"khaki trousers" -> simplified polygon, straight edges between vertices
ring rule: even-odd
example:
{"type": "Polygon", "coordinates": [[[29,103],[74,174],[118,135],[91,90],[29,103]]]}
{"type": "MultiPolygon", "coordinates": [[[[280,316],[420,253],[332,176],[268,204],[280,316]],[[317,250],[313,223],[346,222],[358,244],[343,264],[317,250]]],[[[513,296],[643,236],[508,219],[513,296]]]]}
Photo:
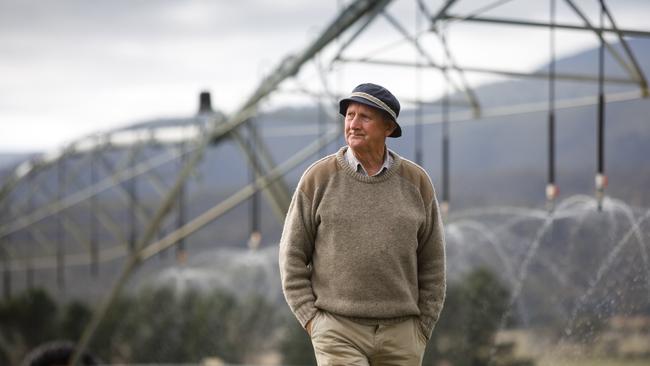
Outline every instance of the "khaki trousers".
{"type": "Polygon", "coordinates": [[[327,312],[319,311],[313,319],[311,326],[311,336],[317,362],[319,366],[382,366],[386,365],[405,366],[420,366],[423,356],[427,341],[419,325],[416,317],[396,324],[388,325],[365,325],[327,312]]]}

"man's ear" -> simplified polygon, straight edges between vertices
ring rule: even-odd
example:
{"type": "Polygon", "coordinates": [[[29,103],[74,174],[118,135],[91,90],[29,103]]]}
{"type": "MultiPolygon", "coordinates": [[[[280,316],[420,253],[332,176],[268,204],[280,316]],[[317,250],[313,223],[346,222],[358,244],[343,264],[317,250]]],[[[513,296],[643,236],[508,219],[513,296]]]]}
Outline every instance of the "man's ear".
{"type": "Polygon", "coordinates": [[[387,122],[386,137],[390,136],[396,128],[396,124],[391,120],[387,120],[387,122]]]}

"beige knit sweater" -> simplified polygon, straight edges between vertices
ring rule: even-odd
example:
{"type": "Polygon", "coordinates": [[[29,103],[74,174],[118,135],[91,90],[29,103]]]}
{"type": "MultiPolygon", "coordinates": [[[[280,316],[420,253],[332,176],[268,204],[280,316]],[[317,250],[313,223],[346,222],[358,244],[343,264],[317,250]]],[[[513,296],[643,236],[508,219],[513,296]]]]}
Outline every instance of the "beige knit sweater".
{"type": "Polygon", "coordinates": [[[445,295],[445,262],[443,229],[435,193],[430,179],[424,169],[394,153],[394,162],[389,170],[376,177],[364,176],[354,171],[346,162],[344,156],[347,147],[343,147],[336,154],[328,156],[311,165],[303,175],[293,196],[286,219],[280,244],[279,264],[284,294],[292,311],[303,326],[314,316],[318,309],[365,322],[390,323],[412,316],[418,316],[425,335],[430,335],[442,309],[445,295]]]}

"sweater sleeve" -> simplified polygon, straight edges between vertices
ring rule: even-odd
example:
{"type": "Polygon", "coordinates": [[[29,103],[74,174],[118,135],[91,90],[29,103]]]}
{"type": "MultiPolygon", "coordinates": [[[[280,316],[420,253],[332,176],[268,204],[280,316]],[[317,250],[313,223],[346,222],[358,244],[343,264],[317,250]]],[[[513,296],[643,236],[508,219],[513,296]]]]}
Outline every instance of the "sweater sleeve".
{"type": "Polygon", "coordinates": [[[419,298],[418,306],[420,311],[420,321],[424,334],[429,338],[438,319],[444,303],[446,288],[446,279],[445,246],[444,231],[440,215],[438,203],[434,193],[431,201],[427,210],[427,215],[426,230],[420,239],[418,254],[418,276],[419,298]]]}
{"type": "Polygon", "coordinates": [[[286,217],[280,242],[279,255],[280,272],[283,292],[289,306],[301,325],[305,327],[308,321],[313,318],[317,311],[314,305],[315,297],[312,289],[311,276],[311,261],[315,238],[315,231],[311,211],[312,201],[298,188],[295,192],[286,217]]]}

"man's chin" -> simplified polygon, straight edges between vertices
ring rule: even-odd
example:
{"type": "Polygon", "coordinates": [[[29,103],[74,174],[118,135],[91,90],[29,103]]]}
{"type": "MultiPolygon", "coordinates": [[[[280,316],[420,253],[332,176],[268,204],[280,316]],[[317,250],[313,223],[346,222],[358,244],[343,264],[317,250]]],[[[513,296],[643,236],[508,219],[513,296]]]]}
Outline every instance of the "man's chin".
{"type": "Polygon", "coordinates": [[[356,150],[361,149],[363,146],[363,144],[358,141],[348,141],[348,146],[353,149],[356,150]]]}
{"type": "Polygon", "coordinates": [[[356,136],[354,137],[348,137],[347,141],[348,145],[352,147],[354,144],[354,146],[358,146],[363,145],[365,141],[363,138],[364,137],[356,136]]]}

